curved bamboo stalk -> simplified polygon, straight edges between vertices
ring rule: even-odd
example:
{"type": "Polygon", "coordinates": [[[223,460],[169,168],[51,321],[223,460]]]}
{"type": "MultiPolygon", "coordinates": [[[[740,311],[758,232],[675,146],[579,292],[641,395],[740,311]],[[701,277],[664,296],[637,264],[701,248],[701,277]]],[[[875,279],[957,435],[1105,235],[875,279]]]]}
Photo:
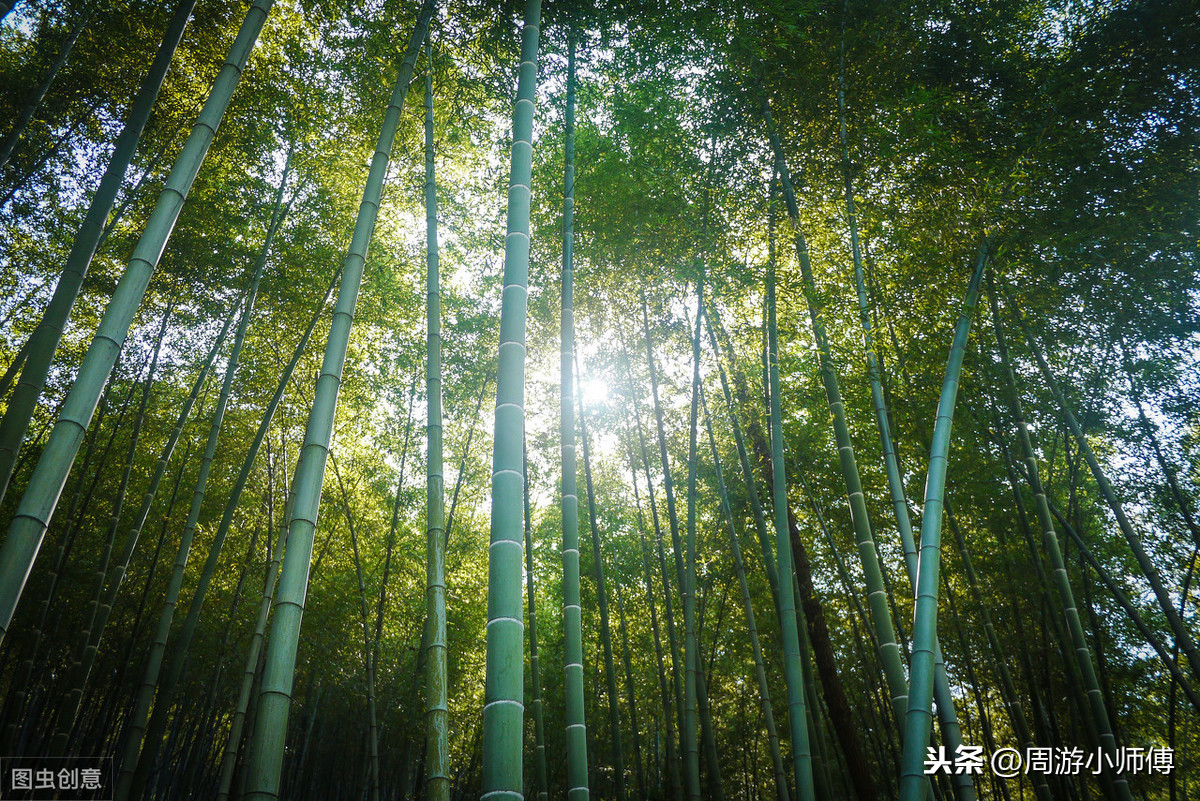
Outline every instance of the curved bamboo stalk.
{"type": "Polygon", "coordinates": [[[931,446],[922,520],[915,594],[913,636],[908,707],[905,717],[901,770],[900,801],[920,801],[929,782],[924,770],[925,750],[932,728],[932,709],[938,648],[937,637],[937,601],[939,585],[941,526],[952,423],[960,376],[971,325],[977,305],[984,270],[988,257],[988,241],[986,237],[981,244],[954,334],[939,400],[931,446]]]}

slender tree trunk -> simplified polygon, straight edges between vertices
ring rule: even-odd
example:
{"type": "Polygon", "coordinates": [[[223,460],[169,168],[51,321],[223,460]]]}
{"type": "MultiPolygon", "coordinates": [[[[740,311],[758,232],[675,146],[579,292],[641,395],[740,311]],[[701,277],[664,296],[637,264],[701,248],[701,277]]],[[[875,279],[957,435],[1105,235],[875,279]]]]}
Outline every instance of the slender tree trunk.
{"type": "Polygon", "coordinates": [[[526,451],[524,458],[525,489],[523,503],[524,511],[525,567],[528,615],[528,630],[531,680],[531,706],[535,732],[535,756],[537,801],[548,801],[549,793],[548,777],[538,645],[531,515],[528,484],[528,459],[526,451]]]}
{"type": "MultiPolygon", "coordinates": [[[[669,689],[653,587],[653,572],[650,565],[648,546],[645,540],[646,523],[643,515],[637,477],[638,468],[634,455],[632,440],[632,426],[628,419],[629,411],[626,407],[626,438],[630,471],[638,522],[638,529],[647,605],[649,609],[652,634],[654,641],[657,672],[665,731],[664,742],[668,781],[670,785],[668,796],[676,801],[682,801],[683,790],[678,758],[675,747],[675,737],[670,724],[673,714],[672,695],[669,689]]],[[[636,392],[629,369],[629,361],[623,333],[621,331],[622,359],[629,380],[631,395],[636,405],[636,392]]],[[[649,482],[648,461],[639,419],[638,428],[644,467],[649,482]]],[[[653,506],[653,486],[648,483],[647,493],[653,506]]],[[[657,530],[657,512],[654,511],[654,522],[657,530]]],[[[656,738],[658,733],[656,720],[656,738]]]]}
{"type": "Polygon", "coordinates": [[[574,346],[573,300],[574,118],[575,37],[573,25],[569,34],[568,72],[564,156],[564,201],[563,212],[560,371],[560,422],[563,594],[564,671],[567,801],[588,801],[589,787],[583,673],[580,559],[578,528],[577,468],[573,362],[574,346]]]}
{"type": "Polygon", "coordinates": [[[524,396],[525,334],[529,257],[529,221],[533,118],[536,92],[536,70],[541,9],[540,0],[526,0],[517,95],[514,105],[511,162],[507,213],[503,301],[501,316],[492,484],[492,503],[488,585],[489,590],[485,703],[483,713],[482,794],[494,801],[519,801],[522,797],[523,641],[521,599],[523,480],[520,443],[524,432],[524,396]]]}
{"type": "Polygon", "coordinates": [[[699,638],[696,617],[696,504],[697,466],[696,462],[700,376],[699,355],[700,326],[703,314],[703,278],[697,282],[697,308],[696,331],[692,344],[692,376],[690,409],[687,492],[686,566],[680,581],[683,605],[685,633],[684,648],[685,667],[684,744],[685,777],[688,801],[699,801],[701,796],[697,696],[697,679],[701,666],[698,647],[699,638]]]}
{"type": "MultiPolygon", "coordinates": [[[[794,567],[800,590],[797,600],[801,608],[835,735],[850,764],[866,764],[865,751],[859,740],[860,727],[854,722],[849,702],[837,668],[839,658],[834,651],[824,610],[814,590],[808,556],[800,535],[799,524],[789,507],[788,516],[789,536],[792,542],[794,567]]],[[[737,439],[741,427],[720,359],[720,351],[714,331],[726,342],[726,350],[734,368],[733,377],[739,401],[745,409],[750,407],[749,393],[744,375],[736,367],[727,336],[718,319],[710,319],[709,334],[717,359],[731,425],[737,439]]],[[[766,520],[744,444],[738,449],[744,478],[757,526],[761,525],[760,542],[769,582],[773,584],[776,600],[778,595],[775,559],[766,534],[766,520]]],[[[752,446],[769,479],[771,474],[771,450],[760,425],[752,418],[745,429],[752,446]]],[[[850,777],[859,799],[877,799],[875,784],[869,771],[854,771],[850,777]]],[[[710,304],[708,311],[716,315],[715,304],[710,304]]],[[[776,613],[778,617],[780,606],[776,601],[776,613]]]]}
{"type": "MultiPolygon", "coordinates": [[[[887,602],[875,544],[868,517],[859,473],[844,413],[844,405],[832,358],[810,264],[807,243],[799,227],[799,212],[779,137],[775,130],[769,109],[765,109],[768,131],[775,158],[775,168],[780,177],[802,275],[805,299],[820,360],[820,372],[832,418],[842,476],[846,486],[848,504],[866,582],[873,623],[881,650],[881,657],[893,704],[901,718],[909,701],[902,660],[887,602]]],[[[921,740],[922,748],[929,737],[926,733],[921,740]]]]}
{"type": "Polygon", "coordinates": [[[444,518],[444,482],[442,471],[441,341],[437,206],[434,164],[434,127],[432,81],[432,45],[426,41],[425,110],[424,126],[425,144],[425,201],[427,236],[427,281],[426,294],[427,316],[426,390],[427,406],[427,478],[426,509],[427,537],[426,614],[431,635],[426,667],[426,789],[428,801],[449,801],[449,782],[446,613],[444,518]]]}
{"type": "Polygon", "coordinates": [[[363,659],[368,718],[367,733],[368,758],[367,762],[368,794],[370,801],[379,801],[380,788],[379,779],[379,752],[375,681],[372,656],[373,650],[366,591],[357,533],[344,484],[335,457],[331,457],[332,464],[350,534],[360,598],[360,619],[363,637],[363,659]]]}
{"type": "MultiPolygon", "coordinates": [[[[932,708],[937,660],[940,653],[936,633],[937,602],[940,561],[941,522],[953,416],[964,355],[988,254],[988,241],[985,237],[980,247],[954,334],[939,400],[931,446],[922,521],[915,593],[913,640],[908,707],[905,719],[900,801],[919,801],[928,778],[924,772],[925,749],[932,727],[932,708]]],[[[956,792],[970,791],[964,797],[974,798],[974,787],[956,784],[956,792]]]]}
{"type": "Polygon", "coordinates": [[[47,443],[39,459],[0,552],[0,643],[8,628],[62,490],[102,390],[190,188],[202,164],[270,8],[274,0],[256,0],[250,8],[215,82],[198,120],[175,163],[126,270],[117,285],[47,443]]]}
{"type": "Polygon", "coordinates": [[[755,670],[755,677],[758,685],[761,707],[767,732],[776,786],[776,794],[779,801],[789,801],[790,796],[787,784],[786,776],[764,663],[752,602],[732,511],[723,475],[710,417],[706,408],[704,412],[705,427],[709,438],[716,480],[724,517],[729,530],[731,553],[738,581],[755,670]]]}
{"type": "MultiPolygon", "coordinates": [[[[244,731],[253,689],[259,670],[267,622],[276,585],[294,499],[293,494],[289,489],[279,534],[271,551],[271,555],[255,625],[242,674],[237,703],[222,758],[217,795],[218,801],[228,801],[244,731]]],[[[286,457],[284,467],[286,472],[286,457]]]]}
{"type": "MultiPolygon", "coordinates": [[[[674,609],[665,556],[663,550],[663,534],[650,469],[645,433],[642,427],[640,405],[626,354],[626,363],[633,406],[633,413],[647,485],[647,491],[655,537],[655,544],[664,590],[664,615],[666,619],[674,701],[673,711],[665,709],[664,729],[671,743],[668,747],[668,759],[673,759],[670,766],[675,801],[682,801],[686,790],[682,775],[683,768],[681,755],[683,718],[683,682],[681,674],[682,662],[675,625],[674,609]]],[[[644,295],[642,296],[643,319],[646,333],[647,353],[652,389],[656,398],[656,377],[644,295]]],[[[669,467],[664,461],[664,489],[668,483],[669,467]]],[[[656,420],[660,408],[655,400],[656,420]]],[[[625,354],[625,344],[622,332],[622,347],[625,354]]]]}

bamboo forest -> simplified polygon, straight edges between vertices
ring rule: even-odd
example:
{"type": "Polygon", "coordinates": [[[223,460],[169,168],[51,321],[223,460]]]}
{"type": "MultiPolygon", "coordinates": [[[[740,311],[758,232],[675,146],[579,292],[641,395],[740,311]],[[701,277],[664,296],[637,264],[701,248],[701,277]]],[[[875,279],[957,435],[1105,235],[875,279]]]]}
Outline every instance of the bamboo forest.
{"type": "Polygon", "coordinates": [[[1195,0],[368,0],[0,0],[0,798],[261,801],[1184,801],[1200,799],[1200,9],[1195,0]]]}

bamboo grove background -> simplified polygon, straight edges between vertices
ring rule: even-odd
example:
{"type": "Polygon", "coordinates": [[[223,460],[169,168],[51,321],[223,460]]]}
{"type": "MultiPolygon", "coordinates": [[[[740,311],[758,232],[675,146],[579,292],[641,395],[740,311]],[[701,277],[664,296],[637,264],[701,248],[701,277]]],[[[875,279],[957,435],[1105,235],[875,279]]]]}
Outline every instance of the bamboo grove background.
{"type": "Polygon", "coordinates": [[[1197,487],[1200,483],[1200,230],[1200,16],[1186,0],[676,3],[284,2],[0,2],[0,526],[0,754],[113,756],[118,798],[391,798],[744,799],[1189,799],[1200,779],[1197,487]],[[1174,749],[1172,772],[921,776],[925,745],[984,748],[1174,749]]]}

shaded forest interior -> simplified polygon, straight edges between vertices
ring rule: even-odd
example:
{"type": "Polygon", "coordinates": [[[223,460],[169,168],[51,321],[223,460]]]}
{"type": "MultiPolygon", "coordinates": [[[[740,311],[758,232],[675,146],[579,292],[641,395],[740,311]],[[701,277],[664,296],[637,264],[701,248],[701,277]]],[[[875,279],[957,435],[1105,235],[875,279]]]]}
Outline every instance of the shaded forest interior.
{"type": "MultiPolygon", "coordinates": [[[[104,765],[102,798],[700,801],[1091,801],[1188,801],[1200,791],[1200,56],[1200,15],[1194,0],[778,0],[754,1],[385,0],[0,0],[0,623],[0,755],[104,765]]],[[[4,762],[0,796],[13,790],[18,762],[4,762]]]]}

